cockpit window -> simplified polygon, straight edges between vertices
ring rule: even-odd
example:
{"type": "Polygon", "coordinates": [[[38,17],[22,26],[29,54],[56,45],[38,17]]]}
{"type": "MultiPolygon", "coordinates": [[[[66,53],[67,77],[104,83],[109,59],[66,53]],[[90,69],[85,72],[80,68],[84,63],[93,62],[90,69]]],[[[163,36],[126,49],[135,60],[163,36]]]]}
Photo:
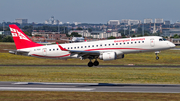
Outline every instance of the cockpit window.
{"type": "Polygon", "coordinates": [[[163,41],[163,39],[159,39],[159,41],[163,41]]]}
{"type": "Polygon", "coordinates": [[[164,38],[160,38],[159,41],[166,41],[166,39],[164,38]]]}

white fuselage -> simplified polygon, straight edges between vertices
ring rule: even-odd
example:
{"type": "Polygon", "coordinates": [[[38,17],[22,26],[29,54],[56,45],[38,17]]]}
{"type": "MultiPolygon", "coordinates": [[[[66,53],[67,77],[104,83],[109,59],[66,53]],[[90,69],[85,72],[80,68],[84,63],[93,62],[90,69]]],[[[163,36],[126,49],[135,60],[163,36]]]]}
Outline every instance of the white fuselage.
{"type": "MultiPolygon", "coordinates": [[[[96,41],[88,42],[72,43],[64,44],[60,44],[62,47],[68,50],[87,51],[99,51],[100,53],[109,52],[114,52],[118,55],[126,54],[131,53],[145,52],[154,51],[158,51],[162,50],[169,49],[176,46],[174,44],[168,41],[164,41],[162,38],[163,37],[153,36],[149,36],[147,37],[142,37],[128,38],[109,40],[96,41]]],[[[54,58],[58,59],[71,58],[79,58],[78,55],[79,54],[72,54],[68,51],[63,51],[59,48],[57,44],[53,45],[51,45],[35,47],[30,48],[20,49],[20,51],[27,51],[29,56],[33,56],[47,58],[54,58]]]]}

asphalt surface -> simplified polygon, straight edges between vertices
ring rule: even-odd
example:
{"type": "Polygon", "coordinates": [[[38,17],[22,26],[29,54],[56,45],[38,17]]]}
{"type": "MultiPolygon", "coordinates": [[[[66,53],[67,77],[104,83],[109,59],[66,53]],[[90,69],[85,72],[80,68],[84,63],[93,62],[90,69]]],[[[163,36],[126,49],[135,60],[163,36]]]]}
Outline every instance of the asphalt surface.
{"type": "Polygon", "coordinates": [[[0,91],[68,91],[85,92],[133,92],[150,93],[180,93],[180,85],[175,85],[157,84],[120,84],[102,83],[54,83],[30,82],[0,82],[0,91]]]}
{"type": "MultiPolygon", "coordinates": [[[[92,66],[95,67],[159,67],[174,68],[180,68],[180,66],[174,65],[136,65],[131,64],[127,65],[106,65],[92,66]]],[[[89,67],[86,65],[0,65],[0,67],[4,66],[19,67],[19,66],[24,67],[50,67],[48,66],[53,67],[89,67]]],[[[92,68],[91,66],[90,68],[92,68]]]]}

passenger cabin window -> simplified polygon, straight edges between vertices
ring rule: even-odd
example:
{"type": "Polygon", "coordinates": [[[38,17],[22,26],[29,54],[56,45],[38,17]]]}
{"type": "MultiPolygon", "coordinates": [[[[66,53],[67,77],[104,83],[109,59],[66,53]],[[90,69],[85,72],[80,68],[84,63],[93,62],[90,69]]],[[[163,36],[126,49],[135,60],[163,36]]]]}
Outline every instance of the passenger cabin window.
{"type": "Polygon", "coordinates": [[[144,41],[141,42],[144,43],[144,41]]]}
{"type": "Polygon", "coordinates": [[[126,43],[129,44],[129,42],[126,43]]]}
{"type": "Polygon", "coordinates": [[[48,50],[51,51],[51,49],[48,50]]]}
{"type": "Polygon", "coordinates": [[[98,47],[98,45],[95,46],[98,47]]]}
{"type": "Polygon", "coordinates": [[[133,44],[133,42],[130,43],[133,44]]]}
{"type": "Polygon", "coordinates": [[[83,48],[83,46],[80,47],[83,48]]]}
{"type": "Polygon", "coordinates": [[[118,43],[115,44],[118,45],[118,43]]]}
{"type": "Polygon", "coordinates": [[[106,44],[105,45],[106,47],[106,44]]]}

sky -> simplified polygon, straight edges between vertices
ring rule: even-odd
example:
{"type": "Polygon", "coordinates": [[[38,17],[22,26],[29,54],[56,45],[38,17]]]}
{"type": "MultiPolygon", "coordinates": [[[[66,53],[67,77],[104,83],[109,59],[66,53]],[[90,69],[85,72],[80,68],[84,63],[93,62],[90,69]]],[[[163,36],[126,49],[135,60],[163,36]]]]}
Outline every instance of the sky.
{"type": "Polygon", "coordinates": [[[44,21],[49,19],[53,15],[55,19],[59,20],[64,23],[68,22],[73,23],[71,22],[93,23],[100,23],[105,24],[110,20],[120,20],[125,19],[142,20],[146,18],[150,18],[154,20],[156,18],[163,18],[164,20],[168,20],[174,23],[175,22],[180,19],[180,0],[1,0],[0,3],[0,23],[4,21],[7,22],[13,22],[18,18],[28,19],[28,23],[35,22],[40,23],[44,23],[44,21]]]}

